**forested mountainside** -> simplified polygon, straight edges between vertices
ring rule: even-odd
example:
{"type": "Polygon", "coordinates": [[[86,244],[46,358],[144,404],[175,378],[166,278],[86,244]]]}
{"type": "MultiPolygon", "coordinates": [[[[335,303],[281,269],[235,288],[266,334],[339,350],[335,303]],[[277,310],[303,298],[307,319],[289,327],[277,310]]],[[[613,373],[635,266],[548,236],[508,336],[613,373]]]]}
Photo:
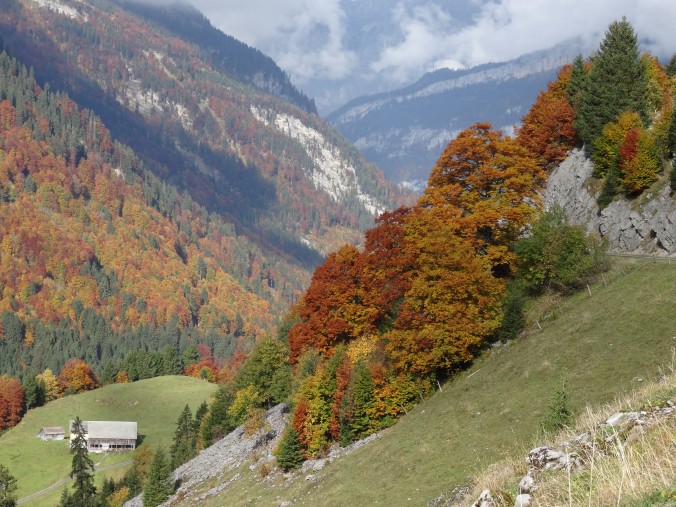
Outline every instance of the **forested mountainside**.
{"type": "Polygon", "coordinates": [[[41,88],[26,68],[4,53],[0,57],[0,256],[0,331],[0,371],[20,376],[25,371],[59,370],[69,358],[83,358],[99,370],[103,363],[119,362],[134,350],[157,350],[169,344],[177,353],[202,342],[222,361],[238,350],[248,350],[250,340],[271,327],[277,313],[293,300],[306,275],[301,266],[278,259],[271,259],[252,242],[237,234],[234,227],[152,174],[132,150],[113,139],[101,120],[89,110],[81,109],[66,95],[41,88]]]}
{"type": "MultiPolygon", "coordinates": [[[[185,31],[170,10],[158,10],[148,20],[108,0],[87,3],[71,1],[25,2],[3,0],[0,27],[7,51],[33,69],[39,84],[49,83],[53,90],[68,92],[74,101],[99,115],[117,139],[129,145],[158,177],[190,193],[195,201],[228,220],[263,249],[276,251],[276,255],[290,255],[307,266],[316,264],[322,254],[338,246],[342,240],[357,241],[360,229],[368,227],[379,211],[396,206],[400,196],[375,167],[365,163],[358,152],[317,116],[237,79],[258,80],[253,63],[261,61],[260,75],[267,76],[269,62],[237,45],[213,46],[221,40],[208,30],[199,45],[174,34],[185,31]]],[[[183,18],[203,24],[199,17],[189,13],[183,18]]]]}
{"type": "Polygon", "coordinates": [[[250,83],[267,92],[285,99],[309,113],[318,113],[313,100],[295,88],[288,77],[271,58],[213,27],[206,17],[188,4],[175,3],[166,8],[160,5],[153,6],[129,0],[117,0],[117,3],[138,14],[145,19],[154,21],[185,41],[193,43],[205,50],[205,55],[215,68],[241,81],[250,83]]]}
{"type": "MultiPolygon", "coordinates": [[[[2,118],[0,192],[0,237],[2,242],[0,372],[20,376],[47,368],[58,372],[69,358],[83,358],[99,372],[118,363],[133,350],[158,350],[168,346],[178,353],[201,344],[200,357],[220,366],[236,352],[249,350],[254,338],[268,332],[308,284],[310,271],[326,252],[345,241],[356,242],[377,214],[402,202],[402,195],[319,117],[236,79],[256,78],[251,60],[240,69],[238,61],[249,53],[242,46],[204,47],[182,40],[165,29],[110,2],[19,2],[3,0],[0,7],[0,42],[4,49],[0,73],[2,118]]],[[[267,76],[268,60],[262,58],[261,75],[267,76]]],[[[165,22],[171,11],[161,10],[157,17],[165,22]]],[[[184,19],[204,20],[190,11],[184,19]]],[[[221,40],[212,33],[212,45],[221,40]]]]}

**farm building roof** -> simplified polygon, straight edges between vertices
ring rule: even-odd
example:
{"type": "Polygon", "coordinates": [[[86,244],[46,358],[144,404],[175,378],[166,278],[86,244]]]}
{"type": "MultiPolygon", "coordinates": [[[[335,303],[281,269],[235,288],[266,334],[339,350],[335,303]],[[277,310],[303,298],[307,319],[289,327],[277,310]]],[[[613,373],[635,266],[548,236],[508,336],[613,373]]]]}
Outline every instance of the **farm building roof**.
{"type": "MultiPolygon", "coordinates": [[[[82,421],[82,426],[84,431],[88,438],[134,439],[137,439],[137,422],[117,421],[82,421]]],[[[70,421],[70,429],[71,435],[74,431],[74,421],[70,421]]]]}
{"type": "Polygon", "coordinates": [[[90,439],[95,438],[133,439],[137,439],[137,422],[113,421],[87,421],[87,434],[90,439]]]}
{"type": "Polygon", "coordinates": [[[45,434],[64,434],[65,432],[64,428],[62,427],[44,427],[40,430],[45,434]]]}

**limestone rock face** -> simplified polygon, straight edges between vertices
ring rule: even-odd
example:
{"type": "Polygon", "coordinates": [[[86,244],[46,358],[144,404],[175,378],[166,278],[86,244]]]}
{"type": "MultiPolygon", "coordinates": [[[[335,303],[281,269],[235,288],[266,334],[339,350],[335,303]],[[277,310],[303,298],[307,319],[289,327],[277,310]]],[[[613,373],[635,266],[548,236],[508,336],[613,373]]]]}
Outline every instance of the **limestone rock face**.
{"type": "Polygon", "coordinates": [[[528,494],[533,492],[535,488],[534,487],[535,481],[532,476],[526,474],[519,483],[518,487],[519,489],[519,493],[524,494],[528,494]]]}
{"type": "MultiPolygon", "coordinates": [[[[175,470],[172,475],[173,480],[180,481],[181,485],[176,492],[164,505],[171,503],[177,496],[189,497],[191,493],[191,488],[222,474],[224,470],[231,470],[236,468],[253,456],[254,452],[261,454],[262,459],[273,460],[272,452],[276,447],[280,440],[289,417],[289,407],[285,404],[280,404],[266,412],[264,426],[251,435],[247,435],[241,426],[175,470]]],[[[200,505],[207,497],[216,495],[225,489],[241,476],[237,473],[235,476],[205,493],[200,497],[191,498],[191,505],[200,505]]],[[[142,494],[125,503],[124,507],[143,507],[142,494]]]]}
{"type": "Polygon", "coordinates": [[[666,185],[656,192],[643,195],[633,200],[618,198],[600,213],[596,200],[597,195],[591,193],[588,186],[593,170],[593,163],[586,158],[582,150],[577,149],[572,151],[567,159],[551,173],[543,197],[546,208],[558,205],[565,209],[571,221],[586,227],[588,232],[595,233],[608,240],[610,253],[631,254],[643,254],[676,257],[676,199],[670,195],[670,187],[666,185]]]}

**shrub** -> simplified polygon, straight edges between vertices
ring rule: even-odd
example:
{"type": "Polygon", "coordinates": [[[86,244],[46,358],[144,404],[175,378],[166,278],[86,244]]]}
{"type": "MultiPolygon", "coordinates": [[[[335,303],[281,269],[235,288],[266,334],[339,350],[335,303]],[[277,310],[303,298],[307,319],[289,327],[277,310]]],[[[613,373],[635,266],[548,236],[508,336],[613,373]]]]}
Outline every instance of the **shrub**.
{"type": "Polygon", "coordinates": [[[538,293],[547,288],[565,293],[584,286],[588,279],[606,266],[603,258],[604,246],[599,240],[586,234],[582,227],[568,224],[565,213],[561,208],[555,207],[544,214],[533,226],[531,236],[518,241],[516,249],[520,259],[520,274],[532,292],[538,293]]]}

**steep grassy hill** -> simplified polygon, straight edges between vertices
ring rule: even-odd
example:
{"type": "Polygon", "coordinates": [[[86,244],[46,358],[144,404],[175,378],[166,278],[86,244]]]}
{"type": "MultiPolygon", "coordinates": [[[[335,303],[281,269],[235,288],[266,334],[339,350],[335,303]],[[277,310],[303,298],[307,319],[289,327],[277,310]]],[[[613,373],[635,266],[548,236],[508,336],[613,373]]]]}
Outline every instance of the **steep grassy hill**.
{"type": "MultiPolygon", "coordinates": [[[[44,442],[36,437],[42,426],[62,426],[67,429],[69,420],[78,416],[83,420],[124,420],[137,421],[140,440],[154,447],[161,445],[166,449],[171,445],[176,421],[183,407],[188,404],[193,412],[217,388],[214,384],[188,377],[159,377],[130,384],[116,384],[78,395],[61,398],[42,407],[29,411],[20,424],[0,437],[0,464],[7,466],[18,481],[18,498],[22,498],[55,483],[70,472],[71,460],[67,443],[63,441],[44,442]]],[[[54,495],[34,500],[26,505],[54,505],[58,500],[59,489],[54,495]]],[[[104,465],[131,460],[131,453],[122,453],[105,459],[104,465]]],[[[91,455],[94,461],[98,462],[102,456],[91,455]]]]}
{"type": "Polygon", "coordinates": [[[230,505],[278,505],[283,501],[309,505],[425,505],[459,485],[467,485],[473,476],[490,464],[536,443],[539,429],[555,388],[564,374],[568,378],[573,408],[580,414],[586,405],[605,403],[659,375],[660,366],[668,362],[676,343],[672,310],[676,299],[676,265],[660,264],[619,264],[605,277],[606,283],[591,287],[592,297],[586,290],[564,300],[544,299],[531,309],[529,329],[524,336],[487,354],[469,370],[459,374],[434,396],[418,406],[375,442],[316,473],[311,481],[301,474],[288,481],[279,475],[263,479],[258,471],[250,472],[247,466],[224,473],[219,483],[240,472],[246,479],[236,481],[219,496],[207,501],[203,505],[230,505]]]}

